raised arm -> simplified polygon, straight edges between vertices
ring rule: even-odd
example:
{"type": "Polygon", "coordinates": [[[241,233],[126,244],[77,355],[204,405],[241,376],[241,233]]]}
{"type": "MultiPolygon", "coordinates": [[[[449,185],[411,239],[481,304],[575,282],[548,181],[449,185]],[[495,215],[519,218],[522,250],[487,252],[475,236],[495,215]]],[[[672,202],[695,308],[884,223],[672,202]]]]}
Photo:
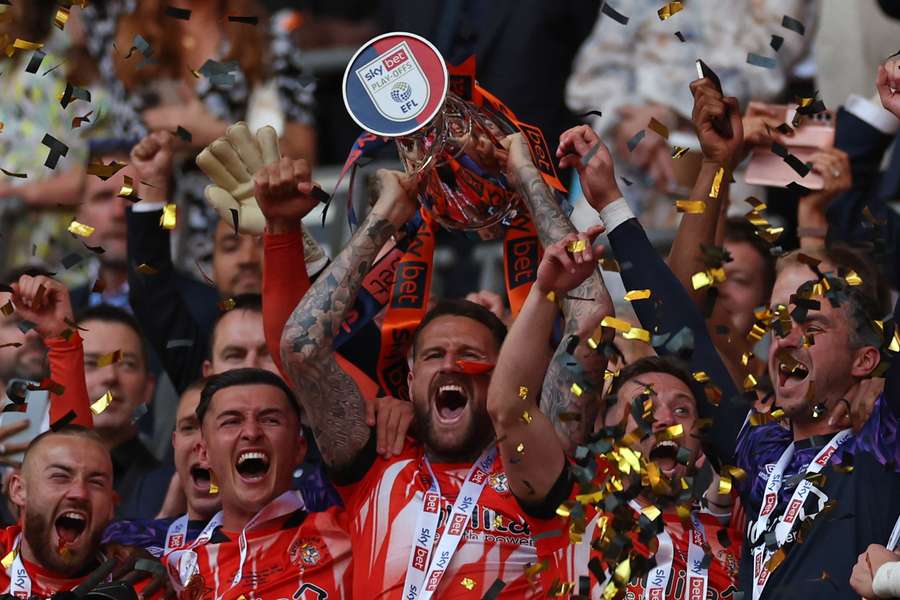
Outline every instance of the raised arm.
{"type": "MultiPolygon", "coordinates": [[[[559,435],[559,421],[548,417],[536,404],[536,395],[543,382],[545,389],[558,381],[550,381],[555,375],[548,370],[546,360],[539,347],[550,336],[557,313],[555,298],[564,296],[596,271],[596,258],[590,239],[601,231],[596,227],[583,234],[570,234],[558,242],[547,247],[538,271],[538,277],[509,332],[500,353],[489,387],[487,405],[498,439],[499,447],[511,489],[518,499],[530,504],[539,503],[546,499],[564,467],[567,448],[571,443],[572,435],[559,435]],[[585,246],[585,250],[572,252],[567,249],[570,244],[579,240],[585,246]]],[[[590,350],[586,342],[603,317],[601,308],[590,320],[585,320],[577,332],[583,348],[588,349],[588,359],[582,366],[593,375],[592,381],[602,384],[605,361],[601,354],[590,350]]],[[[577,395],[568,389],[559,391],[595,404],[602,385],[596,385],[596,395],[582,379],[583,392],[577,395]]],[[[593,424],[593,419],[579,412],[579,423],[588,428],[593,424]]],[[[610,301],[600,301],[597,306],[611,307],[610,301]]],[[[552,364],[562,362],[557,357],[552,364]]]]}
{"type": "Polygon", "coordinates": [[[338,363],[333,348],[333,340],[353,303],[360,285],[382,246],[414,213],[416,206],[412,181],[400,173],[382,170],[378,172],[381,189],[377,202],[343,251],[316,281],[294,310],[285,327],[281,340],[282,365],[293,386],[302,392],[299,396],[311,420],[314,434],[327,464],[334,469],[342,469],[350,465],[369,440],[371,433],[367,424],[364,398],[357,384],[338,363]]]}
{"type": "MultiPolygon", "coordinates": [[[[692,371],[705,371],[713,382],[722,392],[722,401],[718,406],[705,402],[701,402],[701,416],[713,418],[715,424],[710,431],[712,450],[726,461],[731,460],[737,434],[747,412],[732,401],[738,392],[707,331],[703,316],[696,308],[685,290],[650,242],[638,221],[634,218],[617,187],[611,164],[608,170],[586,170],[580,174],[588,202],[597,210],[607,229],[608,239],[620,264],[629,266],[622,269],[622,278],[628,290],[651,290],[652,301],[636,302],[634,307],[643,328],[655,335],[676,334],[686,327],[694,334],[694,349],[690,359],[692,371]]],[[[599,143],[596,153],[608,156],[608,151],[593,131],[583,125],[575,148],[580,156],[599,143]]],[[[665,354],[665,347],[659,347],[658,351],[665,354]]]]}
{"type": "Polygon", "coordinates": [[[12,300],[17,312],[21,318],[34,324],[35,331],[42,337],[48,349],[48,358],[50,369],[50,410],[49,421],[51,425],[66,417],[71,412],[75,412],[75,418],[71,423],[89,428],[93,425],[84,371],[84,355],[82,341],[76,328],[68,290],[62,283],[45,276],[32,277],[24,274],[12,287],[12,300]]]}
{"type": "MultiPolygon", "coordinates": [[[[608,293],[598,271],[595,267],[569,294],[562,295],[559,299],[564,318],[564,327],[562,339],[550,360],[540,397],[541,409],[553,423],[566,449],[570,450],[586,439],[592,421],[585,412],[591,404],[589,395],[578,396],[570,392],[573,383],[579,383],[577,375],[565,366],[563,359],[567,341],[571,336],[587,330],[597,313],[612,311],[608,293]],[[566,415],[575,413],[584,417],[579,421],[565,419],[566,415]]],[[[507,144],[509,151],[508,168],[534,221],[541,244],[546,248],[569,236],[578,234],[576,230],[562,210],[553,192],[543,179],[533,162],[524,139],[518,134],[508,138],[507,144]]],[[[594,156],[589,168],[599,168],[604,158],[594,156]]],[[[539,355],[545,357],[541,347],[535,347],[534,351],[539,355]]],[[[573,166],[563,161],[561,167],[573,166]]]]}
{"type": "Polygon", "coordinates": [[[127,211],[127,227],[129,302],[142,330],[158,355],[177,392],[181,393],[202,374],[202,364],[209,354],[209,333],[195,319],[178,287],[175,268],[171,255],[170,233],[159,224],[168,195],[172,164],[173,138],[169,132],[156,132],[144,137],[131,151],[131,162],[137,171],[141,184],[142,201],[127,211]],[[170,340],[191,340],[191,345],[168,348],[170,340]],[[143,273],[136,269],[144,264],[151,269],[143,273]]]}
{"type": "Polygon", "coordinates": [[[692,274],[705,269],[704,256],[701,246],[719,246],[722,240],[716,236],[722,229],[719,224],[724,220],[727,209],[727,195],[732,172],[743,141],[743,131],[739,105],[735,97],[724,97],[708,78],[693,81],[690,86],[694,99],[692,121],[701,145],[703,156],[702,166],[691,193],[690,200],[703,202],[705,206],[701,212],[684,212],[668,258],[668,264],[698,308],[703,307],[706,300],[706,290],[694,291],[691,281],[692,274]],[[733,135],[728,139],[717,132],[712,123],[729,111],[733,135]],[[721,168],[722,173],[717,195],[710,192],[721,168]]]}

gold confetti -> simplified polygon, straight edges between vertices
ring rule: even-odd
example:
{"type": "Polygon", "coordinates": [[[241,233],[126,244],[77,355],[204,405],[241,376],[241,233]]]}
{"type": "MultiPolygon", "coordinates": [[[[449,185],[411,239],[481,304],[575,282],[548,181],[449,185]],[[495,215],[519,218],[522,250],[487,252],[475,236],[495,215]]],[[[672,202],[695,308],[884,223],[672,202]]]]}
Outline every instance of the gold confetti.
{"type": "Polygon", "coordinates": [[[658,15],[660,20],[664,21],[668,19],[675,14],[679,12],[683,9],[683,3],[680,1],[673,1],[665,3],[658,11],[658,15]]]}
{"type": "Polygon", "coordinates": [[[1,307],[0,306],[0,311],[4,316],[8,316],[12,314],[15,310],[11,300],[1,307]]]}
{"type": "Polygon", "coordinates": [[[119,191],[118,196],[129,200],[136,201],[137,197],[136,191],[135,191],[133,178],[129,176],[125,175],[124,178],[124,182],[119,191]]]}
{"type": "Polygon", "coordinates": [[[650,332],[644,329],[636,327],[632,327],[627,331],[622,333],[622,337],[626,339],[636,339],[644,342],[649,343],[651,338],[650,332]]]}
{"type": "Polygon", "coordinates": [[[689,147],[673,146],[672,150],[671,159],[678,159],[680,158],[689,151],[689,147]]]}
{"type": "Polygon", "coordinates": [[[765,567],[770,573],[777,569],[782,563],[785,558],[786,554],[783,548],[779,548],[766,563],[765,567]]]}
{"type": "Polygon", "coordinates": [[[632,325],[627,321],[616,318],[611,316],[607,316],[602,319],[601,324],[602,327],[609,327],[621,332],[626,332],[632,329],[632,325]]]}
{"type": "Polygon", "coordinates": [[[470,591],[475,588],[476,582],[472,579],[468,577],[464,577],[460,582],[463,587],[470,591]]]}
{"type": "Polygon", "coordinates": [[[698,371],[693,373],[694,380],[700,383],[705,383],[711,380],[709,376],[705,371],[698,371]]]}
{"type": "Polygon", "coordinates": [[[136,267],[137,272],[146,275],[151,275],[155,274],[159,271],[146,263],[142,263],[136,267]]]}
{"type": "Polygon", "coordinates": [[[232,298],[228,298],[219,302],[217,306],[222,312],[226,312],[233,309],[236,305],[236,301],[232,298]]]}
{"type": "Polygon", "coordinates": [[[664,139],[668,139],[669,135],[669,131],[668,128],[654,117],[651,118],[648,124],[648,128],[654,131],[664,139]]]}
{"type": "Polygon", "coordinates": [[[68,225],[68,231],[73,234],[83,237],[88,237],[94,232],[95,228],[78,222],[74,220],[68,225]]]}
{"type": "Polygon", "coordinates": [[[121,359],[122,354],[121,350],[116,350],[114,352],[102,355],[97,358],[97,367],[104,367],[119,362],[121,359]]]}
{"type": "Polygon", "coordinates": [[[631,580],[631,574],[630,559],[626,558],[617,565],[614,571],[614,579],[624,585],[626,583],[631,580]]]}
{"type": "Polygon", "coordinates": [[[170,230],[174,229],[176,225],[176,204],[168,203],[164,206],[163,213],[160,218],[160,226],[165,229],[170,230]]]}
{"type": "Polygon", "coordinates": [[[115,161],[111,161],[107,166],[101,162],[93,162],[88,165],[86,170],[87,174],[96,176],[105,181],[127,165],[124,163],[119,163],[115,161]]]}
{"type": "Polygon", "coordinates": [[[551,290],[547,293],[546,298],[551,302],[556,302],[556,296],[555,292],[551,290]]]}
{"type": "Polygon", "coordinates": [[[601,258],[598,262],[602,270],[610,271],[615,272],[619,272],[620,268],[617,261],[611,259],[605,258],[601,258]]]}
{"type": "Polygon", "coordinates": [[[701,272],[694,273],[691,278],[692,286],[694,290],[698,290],[708,286],[712,285],[713,279],[707,271],[699,271],[701,272]]]}
{"type": "Polygon", "coordinates": [[[522,412],[521,419],[525,424],[530,424],[533,422],[533,418],[530,414],[529,411],[526,410],[522,412]]]}
{"type": "Polygon", "coordinates": [[[706,209],[706,202],[702,200],[677,200],[675,203],[677,212],[689,214],[703,214],[706,209]]]}
{"type": "Polygon", "coordinates": [[[95,415],[99,415],[103,412],[109,407],[112,402],[113,398],[111,393],[109,390],[89,406],[91,411],[95,415]]]}
{"type": "Polygon", "coordinates": [[[9,569],[14,561],[16,555],[16,551],[12,550],[5,556],[3,558],[0,562],[5,569],[9,569]]]}
{"type": "Polygon", "coordinates": [[[567,244],[566,249],[569,253],[582,252],[587,248],[587,243],[584,239],[579,239],[571,242],[567,244]]]}
{"type": "Polygon", "coordinates": [[[30,42],[21,38],[17,38],[12,45],[13,48],[25,50],[38,50],[44,47],[43,43],[30,42]]]}
{"type": "Polygon", "coordinates": [[[679,438],[684,435],[683,425],[679,423],[668,427],[663,431],[664,439],[670,440],[679,438]]]}
{"type": "Polygon", "coordinates": [[[851,286],[860,286],[863,282],[862,278],[854,271],[850,270],[845,276],[844,278],[847,284],[851,286]]]}
{"type": "Polygon", "coordinates": [[[526,386],[520,386],[519,389],[518,394],[519,398],[523,400],[527,399],[528,393],[528,387],[526,386]]]}
{"type": "Polygon", "coordinates": [[[583,394],[583,388],[579,385],[578,384],[573,382],[571,387],[570,389],[572,393],[579,397],[583,394]]]}
{"type": "Polygon", "coordinates": [[[633,290],[626,293],[623,300],[630,302],[637,300],[641,300],[650,298],[652,293],[650,289],[645,289],[641,290],[633,290]]]}
{"type": "Polygon", "coordinates": [[[522,454],[520,453],[524,453],[525,449],[525,447],[524,443],[519,443],[516,447],[516,452],[522,454]]]}
{"type": "Polygon", "coordinates": [[[721,495],[729,495],[732,490],[732,480],[730,475],[724,474],[720,474],[719,477],[718,493],[721,495]]]}
{"type": "Polygon", "coordinates": [[[746,367],[749,366],[750,358],[752,357],[752,353],[748,352],[746,352],[742,354],[740,361],[742,365],[746,367]]]}
{"type": "Polygon", "coordinates": [[[744,380],[743,387],[744,391],[749,391],[755,388],[758,384],[757,380],[753,374],[748,374],[744,380]]]}
{"type": "Polygon", "coordinates": [[[547,568],[548,564],[548,560],[542,560],[542,561],[525,566],[524,572],[526,577],[530,578],[539,573],[547,568]]]}
{"type": "Polygon", "coordinates": [[[724,168],[720,167],[716,172],[714,178],[711,188],[709,196],[711,198],[718,198],[720,190],[721,183],[724,176],[724,168]]]}
{"type": "Polygon", "coordinates": [[[54,18],[54,25],[61,30],[63,30],[69,18],[69,7],[59,7],[54,18]]]}
{"type": "Polygon", "coordinates": [[[900,352],[900,332],[896,327],[892,339],[888,347],[891,352],[900,352]]]}
{"type": "Polygon", "coordinates": [[[661,514],[660,509],[654,505],[650,505],[641,509],[641,513],[651,521],[655,521],[661,514]]]}

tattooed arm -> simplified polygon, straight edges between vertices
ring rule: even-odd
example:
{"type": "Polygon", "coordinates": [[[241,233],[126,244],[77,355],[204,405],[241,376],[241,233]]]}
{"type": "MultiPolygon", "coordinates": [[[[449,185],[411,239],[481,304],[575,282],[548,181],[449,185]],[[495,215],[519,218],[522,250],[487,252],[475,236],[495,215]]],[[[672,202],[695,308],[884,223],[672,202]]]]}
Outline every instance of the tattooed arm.
{"type": "MultiPolygon", "coordinates": [[[[567,294],[561,294],[560,303],[565,320],[562,340],[556,349],[547,367],[541,391],[540,409],[553,424],[566,450],[571,450],[590,435],[597,405],[590,392],[577,396],[571,392],[573,383],[585,383],[576,377],[574,371],[565,365],[566,343],[572,335],[588,336],[598,325],[603,316],[614,314],[612,302],[597,269],[593,268],[589,276],[567,294]],[[563,418],[568,415],[579,415],[577,419],[563,418]]],[[[509,152],[508,167],[511,175],[534,221],[541,244],[547,248],[569,235],[575,235],[577,231],[562,210],[554,194],[533,163],[527,144],[520,133],[506,138],[509,152]]],[[[598,370],[601,381],[605,366],[605,360],[598,370]]],[[[594,372],[585,375],[598,375],[594,364],[594,372]]]]}
{"type": "MultiPolygon", "coordinates": [[[[534,340],[543,340],[550,337],[558,309],[548,293],[561,297],[596,271],[592,238],[602,231],[602,227],[596,226],[581,235],[571,234],[547,248],[538,270],[537,278],[504,342],[489,387],[487,405],[498,440],[498,444],[511,489],[516,498],[529,505],[545,502],[551,493],[565,465],[565,453],[574,449],[572,434],[558,435],[557,429],[563,422],[536,408],[535,399],[542,380],[554,379],[557,384],[562,374],[555,370],[562,361],[556,356],[548,369],[545,357],[534,350],[534,340]],[[571,252],[567,250],[568,244],[580,239],[585,245],[584,251],[571,252]]],[[[603,356],[589,350],[586,341],[592,331],[579,331],[590,361],[603,356]]],[[[587,391],[578,396],[560,388],[558,396],[573,401],[589,398],[587,391]]],[[[586,362],[581,364],[587,371],[599,368],[601,381],[605,364],[591,365],[586,362]]],[[[586,327],[596,328],[603,315],[596,315],[593,323],[585,322],[586,327]]],[[[589,425],[594,421],[583,419],[575,423],[589,425]]],[[[542,399],[548,395],[545,383],[542,399]]],[[[569,368],[562,364],[563,373],[569,368]]]]}
{"type": "Polygon", "coordinates": [[[361,283],[383,245],[414,213],[416,206],[411,180],[399,173],[380,169],[378,173],[381,189],[378,200],[347,246],[316,281],[294,310],[285,326],[281,340],[282,363],[294,388],[302,391],[298,395],[310,420],[316,440],[327,464],[334,469],[348,468],[369,440],[371,433],[366,421],[366,411],[364,399],[356,383],[337,363],[333,345],[334,338],[352,306],[361,283]]]}

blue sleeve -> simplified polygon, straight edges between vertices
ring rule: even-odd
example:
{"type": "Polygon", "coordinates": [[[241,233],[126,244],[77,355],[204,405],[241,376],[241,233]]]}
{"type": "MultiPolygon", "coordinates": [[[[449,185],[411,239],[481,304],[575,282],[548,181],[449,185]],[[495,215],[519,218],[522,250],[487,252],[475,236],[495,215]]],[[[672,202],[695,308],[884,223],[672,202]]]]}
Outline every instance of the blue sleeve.
{"type": "MultiPolygon", "coordinates": [[[[717,407],[701,398],[699,408],[700,417],[713,419],[707,438],[715,455],[708,457],[712,460],[732,464],[737,436],[746,417],[747,411],[731,378],[710,337],[703,317],[679,281],[650,242],[637,219],[630,219],[607,234],[610,244],[619,264],[628,266],[620,271],[627,290],[652,289],[655,302],[641,302],[633,304],[635,311],[643,327],[654,335],[675,334],[687,326],[694,334],[694,349],[689,362],[692,371],[706,371],[712,381],[722,392],[722,400],[717,407]]],[[[666,353],[665,348],[656,348],[661,355],[666,353]]]]}

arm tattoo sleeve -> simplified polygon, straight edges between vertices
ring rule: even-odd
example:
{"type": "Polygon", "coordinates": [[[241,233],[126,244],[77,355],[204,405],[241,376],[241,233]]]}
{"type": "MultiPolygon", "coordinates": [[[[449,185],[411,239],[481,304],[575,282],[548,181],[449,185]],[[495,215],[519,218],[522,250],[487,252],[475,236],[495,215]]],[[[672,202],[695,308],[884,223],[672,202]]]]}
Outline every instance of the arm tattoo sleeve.
{"type": "Polygon", "coordinates": [[[348,466],[368,441],[370,434],[365,417],[365,403],[357,384],[337,364],[333,348],[333,340],[353,302],[363,278],[370,268],[379,250],[395,230],[392,223],[371,212],[366,220],[337,258],[317,280],[294,310],[283,331],[281,342],[282,360],[294,388],[300,391],[299,397],[311,421],[313,430],[324,458],[329,465],[336,468],[348,466]]]}
{"type": "MultiPolygon", "coordinates": [[[[551,421],[562,439],[568,441],[567,451],[585,439],[592,429],[593,421],[591,408],[595,406],[594,395],[587,391],[578,397],[571,391],[572,383],[576,383],[573,371],[567,368],[562,357],[569,335],[589,335],[591,331],[585,331],[590,321],[602,319],[603,314],[597,319],[598,310],[603,306],[611,306],[607,291],[599,274],[595,272],[562,300],[562,309],[566,319],[564,336],[551,361],[544,379],[541,398],[541,410],[551,421]],[[578,420],[560,418],[567,413],[578,415],[578,420]]],[[[520,192],[535,224],[541,244],[545,247],[577,231],[563,212],[553,193],[533,164],[526,164],[518,169],[517,174],[520,192]]],[[[599,384],[596,372],[586,373],[594,386],[602,388],[603,368],[599,368],[599,384]]]]}

